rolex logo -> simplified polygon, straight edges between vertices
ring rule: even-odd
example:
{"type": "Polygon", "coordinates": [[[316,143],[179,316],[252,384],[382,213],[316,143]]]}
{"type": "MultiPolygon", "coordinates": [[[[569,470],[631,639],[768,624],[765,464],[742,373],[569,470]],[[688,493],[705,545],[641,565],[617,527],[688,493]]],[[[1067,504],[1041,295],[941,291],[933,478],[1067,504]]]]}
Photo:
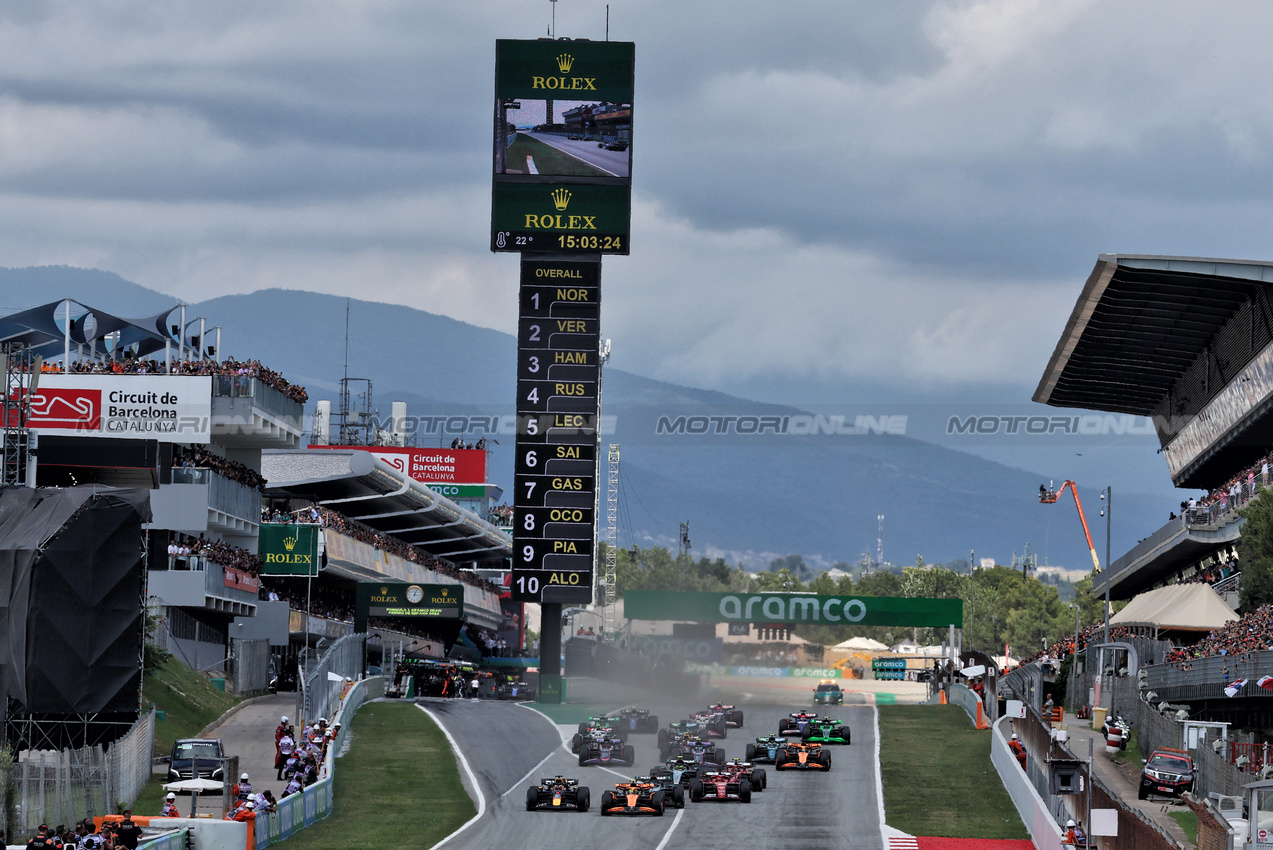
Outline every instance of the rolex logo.
{"type": "Polygon", "coordinates": [[[284,548],[290,553],[298,542],[298,538],[294,536],[288,536],[283,539],[284,548]]]}
{"type": "Polygon", "coordinates": [[[442,592],[442,596],[446,597],[448,592],[447,589],[442,589],[441,594],[442,592]]]}
{"type": "Polygon", "coordinates": [[[383,586],[382,586],[380,590],[382,595],[387,595],[388,593],[388,588],[383,586]]]}
{"type": "Polygon", "coordinates": [[[567,190],[563,188],[558,188],[552,192],[552,196],[555,207],[558,211],[563,211],[567,209],[572,194],[567,190]]]}
{"type": "Polygon", "coordinates": [[[561,73],[564,74],[569,73],[573,64],[574,57],[568,54],[562,54],[557,57],[557,65],[561,73]]]}

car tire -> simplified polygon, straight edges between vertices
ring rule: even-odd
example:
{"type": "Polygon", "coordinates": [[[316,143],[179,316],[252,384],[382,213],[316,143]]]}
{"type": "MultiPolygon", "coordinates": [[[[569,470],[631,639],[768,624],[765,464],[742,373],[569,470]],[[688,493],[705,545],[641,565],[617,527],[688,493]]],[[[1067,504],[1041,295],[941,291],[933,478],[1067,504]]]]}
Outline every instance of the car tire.
{"type": "Polygon", "coordinates": [[[584,740],[583,736],[577,733],[571,738],[571,752],[578,754],[584,740]]]}
{"type": "Polygon", "coordinates": [[[581,750],[578,755],[578,766],[582,767],[586,766],[585,761],[588,754],[587,750],[581,750]]]}
{"type": "Polygon", "coordinates": [[[578,788],[576,797],[577,803],[578,812],[587,812],[590,807],[590,790],[587,786],[578,788]]]}
{"type": "Polygon", "coordinates": [[[670,739],[670,732],[666,729],[659,729],[658,732],[657,740],[661,753],[670,739]]]}
{"type": "Polygon", "coordinates": [[[756,749],[754,744],[747,744],[745,750],[745,761],[750,762],[752,761],[756,753],[756,749]]]}
{"type": "Polygon", "coordinates": [[[1148,796],[1148,792],[1144,786],[1139,786],[1137,796],[1139,800],[1146,800],[1148,796]]]}
{"type": "Polygon", "coordinates": [[[733,713],[734,722],[738,728],[742,728],[744,724],[744,713],[740,710],[735,710],[733,713]]]}
{"type": "Polygon", "coordinates": [[[678,808],[685,808],[685,795],[683,787],[679,784],[672,787],[671,792],[672,804],[678,808]]]}
{"type": "Polygon", "coordinates": [[[762,768],[755,768],[752,774],[752,780],[753,790],[762,791],[767,788],[767,772],[762,768]]]}
{"type": "Polygon", "coordinates": [[[600,814],[603,816],[608,816],[610,807],[612,806],[614,801],[613,792],[608,790],[603,792],[601,799],[601,810],[600,814]]]}
{"type": "Polygon", "coordinates": [[[577,732],[582,736],[588,732],[588,724],[581,721],[578,725],[577,732]]]}
{"type": "Polygon", "coordinates": [[[847,727],[843,729],[843,736],[845,745],[851,745],[851,730],[847,727]]]}
{"type": "Polygon", "coordinates": [[[623,746],[620,757],[630,765],[635,764],[635,754],[634,747],[630,745],[623,746]]]}
{"type": "Polygon", "coordinates": [[[538,805],[538,788],[534,786],[527,788],[526,803],[527,811],[535,811],[538,805]]]}
{"type": "Polygon", "coordinates": [[[831,757],[830,753],[824,750],[819,753],[818,760],[819,762],[829,769],[831,766],[831,757]]]}
{"type": "Polygon", "coordinates": [[[739,798],[742,803],[751,803],[752,791],[750,783],[748,779],[744,778],[740,780],[740,787],[739,798]]]}
{"type": "Polygon", "coordinates": [[[690,784],[690,799],[695,802],[703,801],[704,787],[702,781],[695,777],[690,784]]]}
{"type": "Polygon", "coordinates": [[[718,746],[714,751],[713,758],[716,765],[723,765],[727,760],[724,749],[718,746]]]}
{"type": "Polygon", "coordinates": [[[655,715],[649,715],[647,719],[646,732],[656,732],[659,728],[658,717],[655,715]]]}

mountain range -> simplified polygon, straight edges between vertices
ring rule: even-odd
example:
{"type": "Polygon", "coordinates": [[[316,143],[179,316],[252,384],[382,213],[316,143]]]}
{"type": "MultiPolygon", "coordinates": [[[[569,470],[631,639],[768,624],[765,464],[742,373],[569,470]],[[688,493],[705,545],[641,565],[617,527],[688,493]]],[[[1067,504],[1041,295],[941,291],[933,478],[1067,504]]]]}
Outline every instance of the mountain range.
{"type": "MultiPolygon", "coordinates": [[[[848,421],[812,418],[807,411],[654,380],[607,366],[603,384],[603,411],[613,428],[601,441],[620,444],[619,545],[677,545],[679,523],[689,522],[692,553],[763,567],[775,556],[799,553],[813,566],[855,561],[876,550],[880,514],[884,516],[884,560],[902,564],[966,559],[972,551],[1006,564],[1029,543],[1041,562],[1080,567],[1090,561],[1085,540],[1072,506],[1038,504],[1038,487],[1050,477],[905,436],[882,412],[847,402],[848,421]],[[787,423],[787,433],[746,433],[761,419],[787,423]],[[703,422],[707,433],[692,433],[703,422]]],[[[222,328],[222,354],[242,359],[256,358],[308,389],[311,400],[338,398],[341,375],[372,380],[372,406],[388,419],[390,401],[407,401],[409,414],[421,418],[491,416],[513,413],[515,337],[405,306],[293,290],[271,289],[221,297],[187,306],[187,321],[203,315],[222,328]]],[[[0,304],[6,313],[66,297],[115,315],[142,316],[173,306],[175,299],[107,272],[59,266],[0,270],[0,304]]],[[[1114,558],[1164,522],[1169,507],[1160,496],[1121,493],[1114,524],[1114,558]]],[[[508,490],[512,479],[512,436],[494,434],[489,479],[508,490]]],[[[1103,563],[1104,523],[1096,516],[1097,490],[1080,489],[1103,563]]],[[[415,435],[418,445],[448,445],[456,435],[473,442],[483,433],[437,430],[415,435]]]]}

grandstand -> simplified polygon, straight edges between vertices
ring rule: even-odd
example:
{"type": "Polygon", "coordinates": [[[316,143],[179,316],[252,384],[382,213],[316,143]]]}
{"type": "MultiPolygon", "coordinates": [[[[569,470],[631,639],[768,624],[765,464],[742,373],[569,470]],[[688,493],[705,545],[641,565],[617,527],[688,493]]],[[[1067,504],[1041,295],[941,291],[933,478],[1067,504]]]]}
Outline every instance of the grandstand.
{"type": "Polygon", "coordinates": [[[1273,265],[1250,261],[1138,255],[1100,255],[1039,383],[1033,400],[1054,406],[1151,416],[1174,484],[1182,488],[1209,490],[1207,498],[1183,501],[1179,514],[1110,564],[1095,580],[1095,591],[1128,600],[1142,591],[1182,581],[1207,581],[1235,608],[1239,578],[1234,547],[1244,522],[1235,512],[1259,487],[1273,482],[1266,456],[1273,438],[1273,305],[1270,301],[1273,265]]]}
{"type": "Polygon", "coordinates": [[[353,632],[353,613],[329,604],[323,616],[301,617],[306,603],[352,596],[355,581],[403,581],[466,584],[465,622],[472,634],[385,622],[373,622],[368,647],[372,663],[391,646],[408,655],[442,658],[455,643],[470,644],[520,619],[520,611],[503,611],[499,588],[486,579],[502,577],[511,548],[508,535],[479,515],[490,496],[463,507],[361,451],[305,451],[303,441],[307,391],[259,362],[224,358],[220,328],[202,316],[188,322],[181,304],[149,317],[132,320],[65,298],[0,318],[0,343],[30,359],[39,381],[30,406],[32,484],[45,488],[92,484],[149,490],[153,521],[147,525],[147,604],[161,625],[156,640],[196,670],[218,670],[233,654],[231,640],[268,640],[273,672],[283,674],[303,650],[353,632]],[[322,503],[324,568],[301,597],[286,579],[262,580],[257,541],[268,502],[298,510],[322,503]]]}

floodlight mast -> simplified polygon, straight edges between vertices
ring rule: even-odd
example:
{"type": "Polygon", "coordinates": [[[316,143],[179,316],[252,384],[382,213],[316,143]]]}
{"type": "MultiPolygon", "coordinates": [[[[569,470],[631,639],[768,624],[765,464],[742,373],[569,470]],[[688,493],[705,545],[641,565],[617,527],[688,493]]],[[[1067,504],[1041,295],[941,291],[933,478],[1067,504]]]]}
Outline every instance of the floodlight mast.
{"type": "Polygon", "coordinates": [[[1094,572],[1098,572],[1102,569],[1088,528],[1075,482],[1066,479],[1058,490],[1053,490],[1046,486],[1040,484],[1039,493],[1039,502],[1045,504],[1054,504],[1067,487],[1072,491],[1093,564],[1094,572]]]}

